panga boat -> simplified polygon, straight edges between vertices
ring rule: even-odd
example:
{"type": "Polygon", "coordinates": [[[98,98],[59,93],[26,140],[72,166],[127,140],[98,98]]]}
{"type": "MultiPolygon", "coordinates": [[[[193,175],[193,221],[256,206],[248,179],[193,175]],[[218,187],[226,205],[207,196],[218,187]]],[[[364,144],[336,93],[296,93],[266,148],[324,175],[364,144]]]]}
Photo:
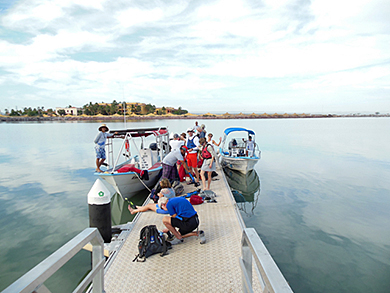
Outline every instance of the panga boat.
{"type": "Polygon", "coordinates": [[[255,132],[252,130],[240,127],[231,127],[225,129],[223,138],[221,144],[220,150],[220,155],[221,165],[230,169],[238,171],[245,174],[252,170],[261,157],[261,152],[258,146],[255,141],[255,132]]]}
{"type": "Polygon", "coordinates": [[[156,184],[162,173],[162,160],[169,151],[169,133],[166,127],[158,128],[129,129],[121,130],[111,130],[110,133],[118,132],[112,137],[107,139],[106,145],[108,149],[108,165],[107,170],[103,173],[94,173],[108,183],[121,195],[123,199],[128,199],[145,188],[151,188],[156,184]],[[114,159],[114,140],[121,139],[121,145],[115,160],[114,159]]]}

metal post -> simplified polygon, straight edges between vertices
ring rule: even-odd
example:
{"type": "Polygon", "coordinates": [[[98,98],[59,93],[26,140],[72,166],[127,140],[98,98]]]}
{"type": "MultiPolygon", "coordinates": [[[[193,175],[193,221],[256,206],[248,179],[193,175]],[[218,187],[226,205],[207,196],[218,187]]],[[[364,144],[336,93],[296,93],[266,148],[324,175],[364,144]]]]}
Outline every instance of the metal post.
{"type": "MultiPolygon", "coordinates": [[[[100,239],[96,238],[95,239],[91,241],[92,247],[92,270],[96,268],[97,268],[101,261],[104,257],[104,247],[103,243],[100,243],[101,237],[100,239]]],[[[93,293],[99,293],[104,292],[104,270],[99,270],[94,278],[93,277],[92,283],[93,289],[93,293]]]]}

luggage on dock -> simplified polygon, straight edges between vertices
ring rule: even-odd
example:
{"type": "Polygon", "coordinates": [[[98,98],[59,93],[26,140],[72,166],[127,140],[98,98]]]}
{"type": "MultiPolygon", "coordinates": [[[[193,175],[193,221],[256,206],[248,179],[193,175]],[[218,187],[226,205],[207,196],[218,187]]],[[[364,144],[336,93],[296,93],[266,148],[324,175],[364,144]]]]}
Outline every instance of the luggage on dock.
{"type": "Polygon", "coordinates": [[[175,193],[176,197],[177,196],[181,195],[184,191],[184,187],[183,184],[179,183],[181,182],[176,180],[172,182],[172,188],[174,189],[175,193]]]}
{"type": "Polygon", "coordinates": [[[154,254],[160,253],[160,256],[163,256],[167,254],[167,251],[171,244],[165,240],[165,236],[161,233],[160,233],[155,225],[149,225],[142,228],[140,232],[140,239],[138,245],[139,254],[133,259],[133,262],[137,260],[139,262],[145,262],[146,258],[154,254]]]}
{"type": "Polygon", "coordinates": [[[190,203],[193,205],[198,205],[203,203],[204,202],[203,198],[198,195],[191,195],[190,199],[190,203]]]}
{"type": "Polygon", "coordinates": [[[204,190],[200,192],[199,195],[201,197],[205,200],[211,200],[215,198],[216,196],[216,194],[211,190],[204,190]]]}

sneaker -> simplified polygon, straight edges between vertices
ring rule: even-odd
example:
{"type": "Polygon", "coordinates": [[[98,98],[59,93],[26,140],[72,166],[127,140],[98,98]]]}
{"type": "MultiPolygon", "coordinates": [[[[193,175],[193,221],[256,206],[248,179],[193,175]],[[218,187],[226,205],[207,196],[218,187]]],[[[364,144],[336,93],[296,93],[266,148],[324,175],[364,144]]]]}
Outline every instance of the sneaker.
{"type": "Polygon", "coordinates": [[[207,243],[206,242],[205,234],[203,230],[202,229],[199,233],[200,243],[201,244],[207,243]]]}
{"type": "Polygon", "coordinates": [[[167,233],[167,239],[165,239],[169,242],[175,239],[175,237],[169,230],[167,233]]]}
{"type": "Polygon", "coordinates": [[[180,244],[184,242],[184,239],[177,239],[177,238],[173,240],[170,242],[172,245],[180,244]]]}

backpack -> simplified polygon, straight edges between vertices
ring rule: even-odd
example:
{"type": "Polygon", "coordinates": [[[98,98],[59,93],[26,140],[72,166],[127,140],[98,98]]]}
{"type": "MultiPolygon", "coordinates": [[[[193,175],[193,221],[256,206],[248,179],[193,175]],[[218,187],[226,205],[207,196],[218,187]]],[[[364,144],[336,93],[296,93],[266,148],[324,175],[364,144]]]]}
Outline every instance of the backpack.
{"type": "Polygon", "coordinates": [[[160,253],[160,256],[163,256],[167,254],[167,250],[172,246],[165,240],[165,236],[156,229],[158,228],[154,225],[149,225],[142,228],[140,232],[140,239],[138,245],[138,249],[139,253],[133,260],[133,262],[137,260],[139,262],[144,262],[146,258],[154,254],[160,253]]]}
{"type": "Polygon", "coordinates": [[[191,195],[190,198],[190,203],[193,205],[198,205],[203,203],[204,202],[203,198],[197,195],[191,195]]]}
{"type": "Polygon", "coordinates": [[[157,193],[156,189],[152,189],[149,197],[151,198],[149,199],[152,199],[154,203],[157,203],[159,199],[158,194],[157,196],[158,191],[157,193]]]}
{"type": "Polygon", "coordinates": [[[177,196],[178,196],[182,194],[184,190],[184,186],[179,181],[175,180],[172,184],[172,188],[174,189],[176,197],[177,196]]]}
{"type": "Polygon", "coordinates": [[[150,199],[152,199],[154,203],[157,203],[159,199],[158,193],[160,193],[162,188],[161,189],[161,185],[158,183],[157,182],[156,188],[151,190],[150,197],[149,195],[150,199]]]}
{"type": "Polygon", "coordinates": [[[199,195],[201,197],[205,200],[211,200],[215,198],[216,196],[216,194],[211,190],[204,190],[200,192],[199,195]]]}

